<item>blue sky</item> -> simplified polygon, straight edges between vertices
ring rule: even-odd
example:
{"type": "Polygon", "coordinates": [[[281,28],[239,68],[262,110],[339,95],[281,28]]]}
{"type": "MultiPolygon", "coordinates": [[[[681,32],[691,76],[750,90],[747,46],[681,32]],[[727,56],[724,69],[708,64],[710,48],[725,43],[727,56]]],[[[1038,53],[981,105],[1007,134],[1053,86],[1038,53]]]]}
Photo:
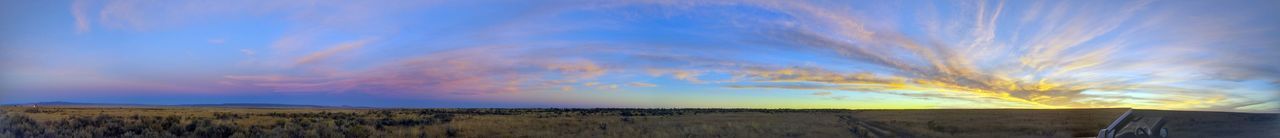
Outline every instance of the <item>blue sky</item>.
{"type": "Polygon", "coordinates": [[[639,107],[918,109],[949,108],[1087,108],[1126,107],[1156,109],[1273,112],[1280,109],[1280,53],[1280,38],[1280,2],[1258,0],[1204,1],[674,1],[653,0],[615,1],[278,1],[274,0],[190,1],[85,1],[0,1],[0,77],[0,103],[56,101],[173,104],[242,102],[399,107],[639,107]]]}

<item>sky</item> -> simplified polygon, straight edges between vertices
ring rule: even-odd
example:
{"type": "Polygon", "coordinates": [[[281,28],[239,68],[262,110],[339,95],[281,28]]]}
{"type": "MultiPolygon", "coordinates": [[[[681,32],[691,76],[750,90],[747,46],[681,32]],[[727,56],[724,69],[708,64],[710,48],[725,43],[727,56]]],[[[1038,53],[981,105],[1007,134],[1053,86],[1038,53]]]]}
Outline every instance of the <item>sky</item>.
{"type": "Polygon", "coordinates": [[[268,103],[389,107],[490,108],[792,108],[888,109],[991,108],[1118,108],[1258,112],[1280,112],[1280,43],[1280,0],[1224,0],[1133,1],[1095,0],[1049,1],[811,1],[744,0],[740,1],[627,0],[584,1],[430,0],[308,1],[278,0],[160,1],[134,0],[0,1],[0,104],[55,101],[158,104],[229,103],[268,103]]]}

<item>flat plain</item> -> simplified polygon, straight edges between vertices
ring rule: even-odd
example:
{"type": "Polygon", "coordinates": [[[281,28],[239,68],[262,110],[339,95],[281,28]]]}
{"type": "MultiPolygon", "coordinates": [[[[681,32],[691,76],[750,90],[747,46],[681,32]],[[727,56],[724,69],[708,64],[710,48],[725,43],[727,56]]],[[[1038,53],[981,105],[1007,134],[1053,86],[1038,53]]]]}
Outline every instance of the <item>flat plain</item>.
{"type": "MultiPolygon", "coordinates": [[[[262,108],[240,107],[29,107],[10,106],[0,108],[0,137],[1091,137],[1128,109],[938,109],[916,110],[741,109],[398,109],[346,108],[262,108]]],[[[1280,137],[1279,114],[1142,110],[1146,112],[1155,112],[1165,116],[1171,136],[1180,137],[1280,137]]]]}

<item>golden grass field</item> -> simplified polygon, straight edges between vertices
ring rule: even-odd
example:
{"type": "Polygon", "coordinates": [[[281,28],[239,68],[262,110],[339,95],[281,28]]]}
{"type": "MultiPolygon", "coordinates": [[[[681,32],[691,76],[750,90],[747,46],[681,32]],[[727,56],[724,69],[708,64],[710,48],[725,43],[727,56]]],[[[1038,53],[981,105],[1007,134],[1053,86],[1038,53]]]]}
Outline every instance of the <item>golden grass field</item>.
{"type": "MultiPolygon", "coordinates": [[[[1128,109],[943,109],[921,110],[797,110],[775,109],[393,109],[259,108],[171,107],[139,107],[121,108],[99,107],[11,107],[1,107],[0,137],[1091,137],[1128,109]]],[[[1177,137],[1280,137],[1280,125],[1275,114],[1173,111],[1151,111],[1167,115],[1171,135],[1177,137]]]]}

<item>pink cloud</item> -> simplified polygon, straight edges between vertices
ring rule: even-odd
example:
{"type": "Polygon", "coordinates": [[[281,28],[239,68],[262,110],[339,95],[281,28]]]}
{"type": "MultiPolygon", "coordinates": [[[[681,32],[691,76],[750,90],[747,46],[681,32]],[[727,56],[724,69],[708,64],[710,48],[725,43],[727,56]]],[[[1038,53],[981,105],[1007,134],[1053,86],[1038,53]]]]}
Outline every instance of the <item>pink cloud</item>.
{"type": "Polygon", "coordinates": [[[375,39],[366,38],[366,39],[345,42],[324,50],[309,54],[300,58],[295,61],[294,65],[303,65],[312,63],[329,58],[338,54],[345,53],[354,50],[358,49],[367,45],[375,40],[375,39]]]}
{"type": "Polygon", "coordinates": [[[70,10],[75,20],[76,32],[79,33],[85,33],[90,31],[90,22],[87,16],[87,1],[83,0],[77,0],[72,3],[70,10]]]}
{"type": "MultiPolygon", "coordinates": [[[[564,83],[580,80],[590,80],[603,75],[607,69],[592,62],[583,60],[566,60],[551,58],[534,58],[522,56],[519,48],[497,46],[467,48],[434,53],[424,56],[405,59],[358,71],[341,71],[325,73],[311,73],[296,75],[251,75],[225,76],[226,79],[247,84],[251,86],[287,92],[355,92],[378,93],[397,95],[425,95],[458,94],[464,95],[509,93],[532,90],[572,90],[563,86],[564,83]]],[[[349,50],[354,44],[338,46],[329,50],[339,49],[349,50]]],[[[307,57],[320,57],[329,56],[325,51],[307,57]]]]}
{"type": "Polygon", "coordinates": [[[658,85],[650,83],[640,82],[631,82],[633,83],[629,83],[628,86],[637,87],[657,87],[658,85]]]}

